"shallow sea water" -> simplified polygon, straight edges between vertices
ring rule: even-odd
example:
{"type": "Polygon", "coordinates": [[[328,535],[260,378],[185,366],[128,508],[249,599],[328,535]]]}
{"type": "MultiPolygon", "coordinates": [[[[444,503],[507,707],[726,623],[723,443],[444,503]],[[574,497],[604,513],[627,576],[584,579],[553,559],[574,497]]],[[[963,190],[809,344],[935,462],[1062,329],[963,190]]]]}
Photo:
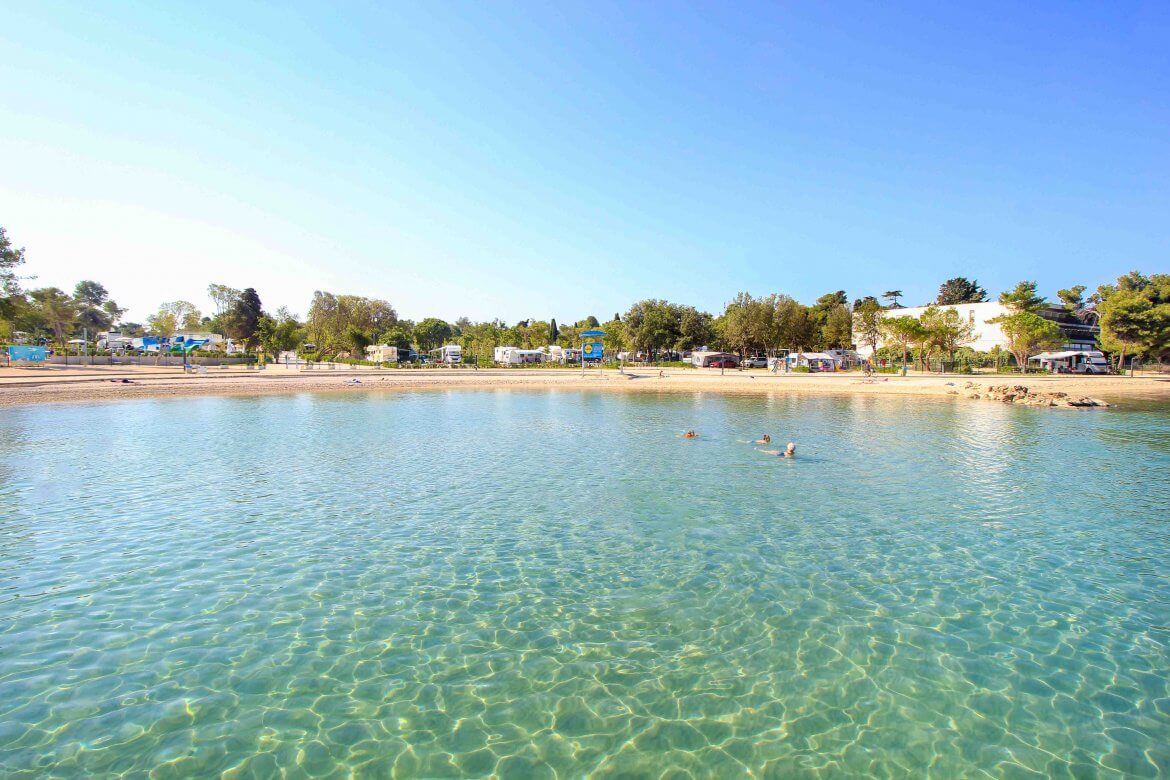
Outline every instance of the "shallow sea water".
{"type": "Polygon", "coordinates": [[[1170,411],[1164,407],[1076,412],[898,398],[655,396],[567,392],[460,391],[452,392],[193,399],[10,409],[0,415],[0,776],[450,777],[1153,776],[1170,771],[1170,411]],[[799,445],[795,462],[763,455],[749,441],[764,432],[799,445]]]}

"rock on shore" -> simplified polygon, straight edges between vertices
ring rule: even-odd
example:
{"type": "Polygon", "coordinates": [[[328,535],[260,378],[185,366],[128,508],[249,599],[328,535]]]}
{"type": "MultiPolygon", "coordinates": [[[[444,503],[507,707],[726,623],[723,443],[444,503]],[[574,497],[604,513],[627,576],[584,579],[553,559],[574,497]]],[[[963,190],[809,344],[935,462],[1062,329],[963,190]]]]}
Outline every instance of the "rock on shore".
{"type": "Polygon", "coordinates": [[[1047,392],[1033,391],[1025,385],[995,385],[985,388],[973,382],[967,382],[963,388],[969,392],[968,397],[974,399],[983,399],[1023,405],[1053,407],[1108,407],[1109,404],[1101,400],[1089,397],[1073,397],[1066,393],[1057,391],[1047,392]]]}

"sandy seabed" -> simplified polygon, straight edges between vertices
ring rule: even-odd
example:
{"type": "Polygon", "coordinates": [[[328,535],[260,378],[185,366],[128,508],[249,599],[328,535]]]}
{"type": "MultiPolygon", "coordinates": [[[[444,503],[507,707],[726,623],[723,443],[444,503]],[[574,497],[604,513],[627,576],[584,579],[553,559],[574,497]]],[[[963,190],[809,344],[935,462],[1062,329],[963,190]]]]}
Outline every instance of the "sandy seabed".
{"type": "Polygon", "coordinates": [[[1111,403],[1132,399],[1170,403],[1170,376],[1153,374],[1135,377],[980,375],[934,375],[911,373],[908,377],[880,375],[869,381],[857,372],[830,374],[772,374],[764,370],[720,372],[716,370],[666,369],[660,377],[658,369],[590,370],[583,376],[579,371],[540,369],[386,369],[354,368],[339,365],[335,369],[270,367],[264,370],[209,368],[205,374],[184,374],[177,367],[82,367],[0,368],[0,408],[41,403],[84,402],[211,395],[248,396],[300,393],[361,393],[429,389],[582,389],[627,392],[705,392],[735,394],[799,393],[929,397],[969,401],[968,382],[983,388],[993,385],[1025,385],[1037,392],[1059,392],[1102,399],[1111,403]]]}

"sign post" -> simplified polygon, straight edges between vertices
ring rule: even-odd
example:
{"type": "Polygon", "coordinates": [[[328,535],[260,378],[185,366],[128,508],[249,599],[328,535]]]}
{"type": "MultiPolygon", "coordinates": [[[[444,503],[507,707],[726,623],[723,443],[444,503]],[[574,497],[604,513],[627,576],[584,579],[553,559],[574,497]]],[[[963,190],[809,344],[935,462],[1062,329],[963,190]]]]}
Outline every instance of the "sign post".
{"type": "Polygon", "coordinates": [[[598,361],[599,368],[603,373],[603,366],[604,348],[602,343],[598,339],[603,338],[606,334],[603,330],[585,330],[580,334],[582,339],[581,357],[582,371],[582,377],[585,376],[586,359],[598,361]]]}

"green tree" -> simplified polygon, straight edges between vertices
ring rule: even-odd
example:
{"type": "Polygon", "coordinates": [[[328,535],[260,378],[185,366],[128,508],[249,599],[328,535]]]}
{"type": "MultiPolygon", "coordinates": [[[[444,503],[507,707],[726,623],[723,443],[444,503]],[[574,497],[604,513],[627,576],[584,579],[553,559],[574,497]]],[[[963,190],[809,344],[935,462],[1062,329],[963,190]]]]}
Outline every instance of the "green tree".
{"type": "Polygon", "coordinates": [[[1071,312],[1076,312],[1082,309],[1085,304],[1083,295],[1086,289],[1086,285],[1076,285],[1070,288],[1058,290],[1057,296],[1062,302],[1067,310],[1071,312]]]}
{"type": "Polygon", "coordinates": [[[875,354],[882,334],[882,325],[885,309],[874,297],[867,297],[855,303],[852,319],[852,332],[856,334],[859,343],[864,343],[869,345],[875,354]]]}
{"type": "Polygon", "coordinates": [[[550,322],[548,336],[548,344],[551,345],[557,344],[559,335],[556,319],[552,318],[550,322]]]}
{"type": "MultiPolygon", "coordinates": [[[[337,295],[322,291],[316,291],[313,296],[305,326],[309,339],[324,351],[336,351],[348,348],[346,335],[349,327],[353,326],[369,334],[385,333],[399,323],[396,311],[389,303],[383,300],[350,295],[337,295]]],[[[414,324],[409,322],[409,328],[413,332],[414,324]]]]}
{"type": "Polygon", "coordinates": [[[1045,305],[1045,299],[1037,294],[1037,283],[1032,281],[1021,281],[1012,290],[1003,292],[999,297],[999,303],[1013,312],[1036,312],[1045,305]]]}
{"type": "Polygon", "coordinates": [[[414,340],[422,351],[428,351],[440,347],[452,337],[452,328],[447,322],[436,318],[427,318],[420,322],[414,329],[414,340]]]}
{"type": "Polygon", "coordinates": [[[811,346],[815,340],[816,324],[810,309],[789,296],[783,295],[772,296],[773,316],[773,323],[770,342],[778,348],[801,351],[811,346]]]}
{"type": "Polygon", "coordinates": [[[889,302],[890,308],[900,308],[898,299],[904,295],[903,290],[890,290],[883,293],[881,297],[885,299],[889,302]]]}
{"type": "Polygon", "coordinates": [[[822,330],[822,337],[821,341],[824,348],[833,349],[849,348],[852,343],[854,318],[847,307],[839,304],[828,311],[822,330]]]}
{"type": "Polygon", "coordinates": [[[949,360],[953,363],[956,350],[960,347],[969,344],[975,340],[973,319],[963,317],[955,308],[944,308],[930,307],[922,314],[922,325],[928,331],[929,337],[934,347],[947,354],[949,360]]]}
{"type": "Polygon", "coordinates": [[[940,287],[936,301],[936,305],[953,305],[967,303],[983,302],[987,300],[986,290],[975,281],[969,280],[964,277],[955,277],[944,282],[940,287]]]}
{"type": "Polygon", "coordinates": [[[1170,274],[1157,274],[1147,277],[1135,271],[1118,279],[1117,286],[1102,286],[1099,291],[1101,300],[1097,307],[1101,329],[1101,343],[1104,348],[1119,355],[1118,365],[1123,367],[1126,356],[1159,356],[1170,349],[1170,274]]]}
{"type": "MultiPolygon", "coordinates": [[[[384,332],[378,339],[378,343],[396,347],[400,353],[408,353],[412,347],[413,329],[405,327],[401,324],[397,324],[392,328],[384,332]]],[[[475,326],[470,326],[464,329],[463,335],[467,334],[469,329],[475,326]]]]}
{"type": "Polygon", "coordinates": [[[634,349],[653,353],[675,343],[679,337],[678,313],[667,301],[658,299],[646,299],[633,304],[624,318],[626,337],[634,349]]]}
{"type": "Polygon", "coordinates": [[[242,291],[230,287],[222,284],[213,283],[208,286],[208,295],[215,307],[216,317],[222,317],[231,311],[242,294],[242,291]]]}
{"type": "Polygon", "coordinates": [[[756,298],[746,292],[740,292],[732,301],[727,304],[721,320],[722,336],[726,343],[742,355],[750,354],[768,347],[773,330],[774,305],[769,298],[756,298]]]}
{"type": "Polygon", "coordinates": [[[714,318],[710,313],[702,312],[691,306],[679,306],[678,311],[678,338],[673,346],[677,350],[693,349],[710,344],[715,339],[714,318]]]}
{"type": "Polygon", "coordinates": [[[250,287],[241,292],[226,317],[230,336],[240,341],[248,347],[256,343],[257,324],[263,314],[262,303],[255,289],[250,287]]]}
{"type": "Polygon", "coordinates": [[[40,324],[42,329],[50,333],[54,341],[63,346],[76,325],[78,312],[77,307],[72,297],[56,287],[47,287],[30,292],[31,306],[31,314],[40,324]]]}
{"type": "Polygon", "coordinates": [[[256,332],[256,338],[262,349],[275,355],[283,351],[294,351],[304,342],[305,333],[295,315],[291,314],[285,307],[280,307],[274,317],[264,313],[258,320],[256,332]]]}
{"type": "Polygon", "coordinates": [[[4,228],[0,226],[0,318],[10,318],[14,316],[23,298],[16,269],[25,263],[25,248],[17,248],[13,246],[4,228]]]}
{"type": "Polygon", "coordinates": [[[619,353],[629,350],[631,346],[626,329],[626,324],[615,315],[614,319],[604,324],[601,328],[606,334],[602,341],[604,350],[607,354],[615,356],[619,353]]]}
{"type": "Polygon", "coordinates": [[[880,320],[879,327],[882,335],[887,341],[900,347],[902,355],[902,365],[906,364],[909,350],[911,345],[923,342],[928,336],[921,321],[915,317],[903,315],[894,317],[885,317],[880,320]]]}
{"type": "Polygon", "coordinates": [[[1034,353],[1060,345],[1065,340],[1058,324],[1026,309],[1014,311],[992,318],[988,322],[999,324],[1007,342],[1007,349],[1014,357],[1022,373],[1027,373],[1028,358],[1034,353]]]}
{"type": "Polygon", "coordinates": [[[347,330],[346,336],[351,358],[360,359],[364,359],[366,347],[372,343],[372,339],[366,332],[355,326],[351,325],[347,330]]]}
{"type": "Polygon", "coordinates": [[[104,286],[92,280],[79,281],[74,290],[73,300],[78,312],[78,323],[89,330],[91,334],[110,329],[124,311],[109,299],[108,292],[104,286]]]}
{"type": "Polygon", "coordinates": [[[201,315],[199,311],[192,303],[180,300],[161,304],[157,313],[148,317],[146,323],[149,330],[152,334],[168,337],[173,336],[178,330],[199,330],[201,322],[201,315]]]}

